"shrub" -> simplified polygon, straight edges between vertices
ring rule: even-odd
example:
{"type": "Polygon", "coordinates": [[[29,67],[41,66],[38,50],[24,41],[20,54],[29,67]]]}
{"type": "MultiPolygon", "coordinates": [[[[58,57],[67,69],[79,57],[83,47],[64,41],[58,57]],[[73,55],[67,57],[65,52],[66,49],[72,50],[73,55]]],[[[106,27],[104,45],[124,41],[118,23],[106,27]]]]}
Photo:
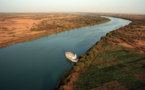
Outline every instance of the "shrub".
{"type": "Polygon", "coordinates": [[[78,65],[77,66],[81,67],[79,68],[84,68],[85,64],[84,66],[84,63],[80,62],[76,64],[78,65]]]}
{"type": "Polygon", "coordinates": [[[78,72],[79,70],[80,72],[80,67],[79,66],[75,66],[74,69],[74,71],[78,72]]]}
{"type": "Polygon", "coordinates": [[[89,60],[85,61],[85,67],[89,67],[91,65],[91,61],[87,61],[89,60]]]}

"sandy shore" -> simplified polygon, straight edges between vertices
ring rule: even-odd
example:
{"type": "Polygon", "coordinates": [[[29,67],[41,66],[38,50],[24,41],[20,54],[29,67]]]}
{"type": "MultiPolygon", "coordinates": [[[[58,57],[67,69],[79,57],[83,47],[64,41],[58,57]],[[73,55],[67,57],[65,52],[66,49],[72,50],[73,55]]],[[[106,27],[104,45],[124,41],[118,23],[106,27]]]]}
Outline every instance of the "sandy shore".
{"type": "Polygon", "coordinates": [[[83,27],[87,26],[92,25],[103,23],[109,21],[108,19],[99,17],[88,16],[80,14],[70,13],[52,13],[44,14],[39,13],[37,14],[0,14],[0,48],[5,47],[12,44],[21,42],[33,40],[38,38],[43,37],[48,35],[57,33],[72,29],[83,27]]]}

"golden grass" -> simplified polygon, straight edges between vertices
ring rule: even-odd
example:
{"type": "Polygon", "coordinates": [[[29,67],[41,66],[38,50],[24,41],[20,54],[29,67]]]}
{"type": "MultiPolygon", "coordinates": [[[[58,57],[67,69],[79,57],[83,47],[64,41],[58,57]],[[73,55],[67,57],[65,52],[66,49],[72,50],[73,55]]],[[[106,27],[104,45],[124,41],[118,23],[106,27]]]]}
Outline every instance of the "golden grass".
{"type": "Polygon", "coordinates": [[[87,16],[77,14],[67,13],[49,13],[47,14],[0,14],[0,48],[16,43],[22,42],[24,41],[28,41],[43,37],[49,35],[54,34],[72,29],[83,27],[87,26],[92,25],[103,23],[109,21],[109,19],[99,17],[87,16]]]}

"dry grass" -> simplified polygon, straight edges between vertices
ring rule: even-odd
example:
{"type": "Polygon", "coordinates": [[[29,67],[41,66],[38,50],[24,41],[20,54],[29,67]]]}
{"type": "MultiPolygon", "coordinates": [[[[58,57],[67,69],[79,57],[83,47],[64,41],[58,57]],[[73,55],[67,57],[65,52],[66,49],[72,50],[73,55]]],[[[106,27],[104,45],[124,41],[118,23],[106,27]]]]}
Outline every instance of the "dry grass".
{"type": "Polygon", "coordinates": [[[35,39],[52,34],[58,33],[61,32],[68,30],[82,27],[90,25],[93,25],[106,22],[110,20],[103,18],[99,18],[91,16],[83,16],[78,14],[66,13],[55,13],[41,14],[37,13],[39,14],[0,14],[0,48],[3,47],[8,46],[8,45],[20,42],[27,41],[35,39]]]}
{"type": "MultiPolygon", "coordinates": [[[[83,68],[80,67],[82,66],[78,64],[74,67],[79,67],[80,69],[80,70],[75,71],[73,67],[70,73],[68,73],[66,77],[68,81],[60,85],[60,87],[67,86],[70,81],[71,83],[71,77],[68,78],[67,77],[67,76],[71,75],[76,72],[80,73],[79,77],[73,83],[73,89],[78,90],[91,90],[89,89],[96,90],[138,90],[136,89],[144,90],[144,84],[145,86],[144,78],[144,74],[145,68],[144,70],[145,65],[144,61],[145,53],[145,47],[144,49],[145,43],[145,25],[144,20],[145,22],[145,16],[135,15],[108,15],[111,16],[122,17],[124,18],[131,19],[133,22],[130,24],[117,30],[111,32],[106,35],[106,36],[102,37],[100,41],[98,42],[92,47],[84,54],[80,56],[80,59],[78,63],[84,63],[84,67],[83,68]],[[82,69],[85,71],[81,72],[81,70],[82,69]]],[[[65,77],[62,79],[65,80],[65,77]]]]}

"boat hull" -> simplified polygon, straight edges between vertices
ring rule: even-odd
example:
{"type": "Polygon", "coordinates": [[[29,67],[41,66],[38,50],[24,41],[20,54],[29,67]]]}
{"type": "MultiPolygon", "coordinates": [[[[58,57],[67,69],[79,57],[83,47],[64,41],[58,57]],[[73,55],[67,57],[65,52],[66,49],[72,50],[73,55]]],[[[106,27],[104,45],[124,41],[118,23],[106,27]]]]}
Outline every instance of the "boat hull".
{"type": "MultiPolygon", "coordinates": [[[[74,62],[78,62],[77,55],[75,54],[74,56],[70,56],[70,54],[65,53],[66,58],[71,61],[74,62]]],[[[72,54],[72,53],[71,52],[71,54],[72,54]]]]}

